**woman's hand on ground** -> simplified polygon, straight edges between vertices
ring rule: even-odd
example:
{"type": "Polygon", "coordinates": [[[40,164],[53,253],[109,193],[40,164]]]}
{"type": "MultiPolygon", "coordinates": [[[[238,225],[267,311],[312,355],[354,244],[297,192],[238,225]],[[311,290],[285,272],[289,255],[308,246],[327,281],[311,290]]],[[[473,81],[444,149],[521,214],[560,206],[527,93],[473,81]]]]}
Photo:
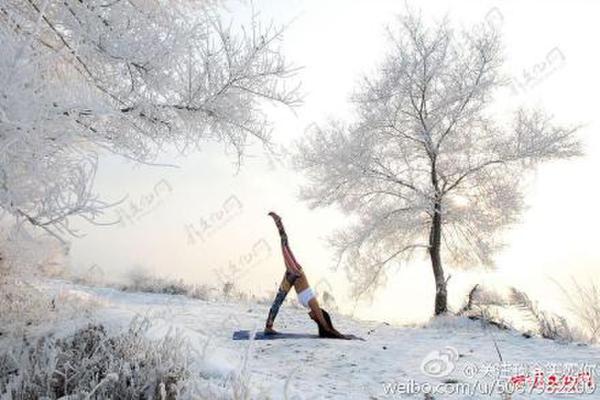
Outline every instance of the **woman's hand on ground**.
{"type": "Polygon", "coordinates": [[[339,339],[351,340],[351,337],[345,335],[341,333],[334,328],[331,328],[331,331],[334,336],[339,339]]]}

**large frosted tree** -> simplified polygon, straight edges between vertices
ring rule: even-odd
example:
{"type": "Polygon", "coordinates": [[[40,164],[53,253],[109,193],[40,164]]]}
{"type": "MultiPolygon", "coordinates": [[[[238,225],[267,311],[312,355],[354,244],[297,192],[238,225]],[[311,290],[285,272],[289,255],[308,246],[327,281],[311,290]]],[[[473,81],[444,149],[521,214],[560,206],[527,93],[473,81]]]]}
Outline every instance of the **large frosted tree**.
{"type": "Polygon", "coordinates": [[[541,110],[515,108],[514,114],[500,116],[494,107],[497,93],[506,83],[501,74],[502,58],[501,38],[491,27],[477,26],[468,31],[453,30],[448,22],[428,26],[421,17],[410,13],[388,30],[389,52],[373,74],[364,77],[352,98],[356,117],[351,121],[338,121],[314,129],[300,145],[297,162],[309,179],[302,196],[313,206],[339,205],[346,212],[355,216],[354,222],[333,237],[332,242],[353,284],[355,296],[370,294],[386,281],[390,265],[427,252],[435,281],[435,315],[447,312],[447,279],[443,265],[475,266],[492,264],[492,256],[501,244],[499,232],[516,220],[523,208],[522,178],[542,161],[573,157],[580,154],[580,144],[575,135],[576,128],[557,125],[541,110]]]}
{"type": "Polygon", "coordinates": [[[262,25],[254,14],[246,26],[231,26],[225,22],[220,1],[200,0],[63,0],[0,0],[0,214],[43,229],[58,237],[73,233],[69,227],[69,219],[76,215],[93,221],[106,205],[94,195],[92,188],[99,150],[103,149],[140,162],[152,162],[166,145],[193,149],[206,140],[222,141],[239,159],[252,138],[269,146],[269,126],[261,108],[264,101],[292,106],[298,102],[297,90],[286,81],[294,73],[279,51],[282,29],[262,25]]]}

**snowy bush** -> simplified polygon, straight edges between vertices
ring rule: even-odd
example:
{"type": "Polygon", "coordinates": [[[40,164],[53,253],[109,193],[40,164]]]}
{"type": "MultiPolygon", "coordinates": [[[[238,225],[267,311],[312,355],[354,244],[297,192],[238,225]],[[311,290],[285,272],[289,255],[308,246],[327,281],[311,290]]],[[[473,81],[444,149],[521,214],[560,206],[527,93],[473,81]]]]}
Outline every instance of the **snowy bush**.
{"type": "Polygon", "coordinates": [[[0,337],[8,337],[13,338],[23,336],[35,331],[51,329],[53,325],[61,321],[70,320],[75,317],[88,316],[101,304],[96,299],[62,291],[56,295],[52,295],[38,287],[33,281],[13,276],[0,276],[0,337]]]}
{"type": "Polygon", "coordinates": [[[156,293],[174,295],[184,295],[188,297],[204,300],[209,300],[215,290],[206,285],[198,284],[189,284],[184,282],[183,279],[178,279],[156,276],[141,268],[134,268],[127,276],[127,283],[123,284],[116,284],[115,286],[124,291],[137,292],[156,293]]]}
{"type": "Polygon", "coordinates": [[[0,266],[0,337],[19,337],[39,329],[47,329],[58,321],[72,319],[75,315],[80,316],[85,315],[95,309],[98,303],[95,299],[78,297],[61,291],[56,295],[51,294],[41,288],[39,278],[43,276],[62,276],[65,270],[62,250],[43,241],[2,240],[2,262],[0,266]]]}
{"type": "Polygon", "coordinates": [[[18,231],[14,229],[3,229],[0,225],[0,276],[17,276],[26,277],[40,275],[51,277],[61,276],[65,274],[67,269],[68,264],[66,260],[66,248],[51,238],[45,237],[33,237],[28,235],[23,231],[18,231]]]}
{"type": "Polygon", "coordinates": [[[17,340],[0,337],[0,400],[27,399],[82,399],[86,398],[101,399],[107,398],[168,399],[174,398],[191,399],[221,399],[225,400],[269,398],[264,388],[251,381],[251,374],[247,365],[252,349],[249,345],[239,368],[225,364],[215,356],[219,351],[208,337],[201,349],[191,346],[186,338],[178,331],[149,336],[150,318],[135,317],[125,331],[113,333],[102,324],[95,321],[73,331],[73,324],[62,321],[52,321],[48,328],[49,333],[38,335],[24,334],[17,340]]]}
{"type": "MultiPolygon", "coordinates": [[[[182,295],[191,298],[203,300],[221,300],[246,302],[250,301],[262,304],[270,304],[275,295],[273,294],[259,296],[245,292],[236,288],[234,284],[223,284],[219,287],[214,287],[207,284],[201,284],[187,283],[182,279],[178,279],[154,275],[142,268],[135,268],[127,276],[127,283],[123,284],[116,283],[108,285],[114,286],[124,291],[153,293],[175,295],[182,295]]],[[[89,281],[85,284],[96,285],[97,282],[89,281]]]]}
{"type": "Polygon", "coordinates": [[[42,321],[46,321],[53,316],[52,298],[26,282],[17,279],[6,277],[0,277],[0,335],[5,336],[11,334],[20,336],[26,331],[27,327],[34,325],[39,325],[42,321]]]}
{"type": "MultiPolygon", "coordinates": [[[[217,285],[198,283],[188,283],[181,279],[157,275],[153,274],[143,267],[135,267],[128,272],[124,279],[114,278],[109,278],[100,267],[94,265],[86,270],[71,270],[64,268],[62,273],[57,277],[82,285],[96,287],[109,287],[128,292],[138,292],[185,296],[189,298],[207,301],[221,301],[250,302],[265,305],[270,305],[276,293],[272,291],[258,295],[240,290],[234,285],[217,285]]],[[[335,307],[330,300],[330,309],[335,307]]]]}
{"type": "Polygon", "coordinates": [[[104,326],[91,324],[64,338],[45,336],[32,343],[24,339],[20,346],[0,356],[0,391],[3,399],[29,399],[46,398],[53,399],[68,396],[73,399],[86,398],[120,398],[171,399],[176,397],[182,389],[184,380],[189,376],[186,343],[180,335],[167,335],[157,340],[148,339],[145,334],[149,324],[148,320],[136,318],[125,332],[112,336],[108,335],[104,326]]]}
{"type": "MultiPolygon", "coordinates": [[[[522,330],[528,323],[532,331],[545,338],[568,342],[578,341],[583,342],[591,342],[590,338],[579,327],[575,326],[562,316],[544,310],[524,292],[518,289],[511,287],[506,295],[476,284],[469,293],[467,302],[458,313],[473,319],[478,319],[500,328],[522,330]]],[[[593,316],[593,305],[589,305],[586,312],[593,316]]],[[[585,293],[579,296],[587,298],[585,293]]],[[[591,297],[591,289],[587,295],[591,297]]]]}
{"type": "Polygon", "coordinates": [[[511,294],[511,303],[526,310],[537,323],[539,333],[542,337],[550,339],[570,342],[575,341],[581,341],[585,338],[578,329],[570,325],[564,317],[541,310],[537,304],[528,297],[526,293],[512,287],[511,294]]]}
{"type": "Polygon", "coordinates": [[[600,343],[600,286],[595,280],[590,280],[585,283],[581,283],[577,280],[573,279],[570,289],[560,286],[567,300],[567,305],[570,312],[577,320],[588,342],[593,343],[600,343]]]}

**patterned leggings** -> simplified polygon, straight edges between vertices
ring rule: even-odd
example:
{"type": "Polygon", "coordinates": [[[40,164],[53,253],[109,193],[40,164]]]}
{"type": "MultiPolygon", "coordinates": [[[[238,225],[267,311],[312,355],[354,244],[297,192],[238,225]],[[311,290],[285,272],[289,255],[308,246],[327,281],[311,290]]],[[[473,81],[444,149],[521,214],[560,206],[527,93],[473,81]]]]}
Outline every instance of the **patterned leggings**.
{"type": "Polygon", "coordinates": [[[284,277],[280,285],[277,293],[269,312],[266,324],[267,327],[272,327],[272,326],[281,306],[294,284],[296,280],[299,276],[292,273],[286,270],[284,277]]]}
{"type": "Polygon", "coordinates": [[[281,306],[290,290],[293,286],[297,278],[301,276],[302,272],[302,268],[295,258],[289,246],[288,238],[280,218],[276,217],[274,220],[280,236],[283,257],[286,268],[285,274],[269,312],[266,324],[267,328],[272,326],[281,306]]]}

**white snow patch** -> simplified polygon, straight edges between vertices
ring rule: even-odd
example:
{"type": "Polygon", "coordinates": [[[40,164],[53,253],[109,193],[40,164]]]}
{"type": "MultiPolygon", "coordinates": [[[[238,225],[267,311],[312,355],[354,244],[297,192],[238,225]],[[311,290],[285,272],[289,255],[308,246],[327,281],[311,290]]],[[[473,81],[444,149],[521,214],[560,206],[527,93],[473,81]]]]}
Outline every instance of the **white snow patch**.
{"type": "MultiPolygon", "coordinates": [[[[465,375],[466,370],[473,367],[481,369],[488,365],[499,364],[498,346],[505,363],[583,362],[600,364],[600,347],[558,343],[540,338],[526,339],[517,332],[500,330],[463,317],[446,316],[434,319],[421,326],[404,327],[375,322],[362,322],[340,315],[331,315],[339,331],[364,337],[367,341],[348,341],[328,339],[308,339],[253,341],[232,341],[233,330],[261,328],[267,313],[269,305],[210,302],[160,294],[127,293],[112,289],[79,286],[63,281],[45,281],[46,290],[92,299],[106,305],[93,317],[110,327],[124,327],[134,315],[145,315],[154,322],[149,334],[157,337],[176,330],[189,339],[198,360],[196,373],[212,379],[227,379],[242,374],[246,355],[249,384],[257,388],[267,388],[268,395],[275,399],[372,399],[401,398],[400,394],[386,394],[385,385],[412,380],[419,383],[438,384],[449,382],[474,384],[475,379],[465,375]],[[432,376],[423,371],[424,360],[434,352],[444,354],[448,347],[457,353],[450,372],[443,376],[432,376]]],[[[276,322],[276,329],[287,332],[316,333],[316,327],[303,310],[291,307],[283,307],[276,322]]],[[[436,394],[435,399],[484,399],[501,397],[476,394],[472,396],[455,395],[448,397],[436,394]]],[[[512,399],[530,398],[539,399],[562,398],[546,395],[532,394],[519,396],[515,395],[512,399]]],[[[589,399],[600,398],[600,392],[590,395],[569,395],[569,399],[589,399]]],[[[424,394],[420,393],[412,397],[422,399],[424,394]]]]}

